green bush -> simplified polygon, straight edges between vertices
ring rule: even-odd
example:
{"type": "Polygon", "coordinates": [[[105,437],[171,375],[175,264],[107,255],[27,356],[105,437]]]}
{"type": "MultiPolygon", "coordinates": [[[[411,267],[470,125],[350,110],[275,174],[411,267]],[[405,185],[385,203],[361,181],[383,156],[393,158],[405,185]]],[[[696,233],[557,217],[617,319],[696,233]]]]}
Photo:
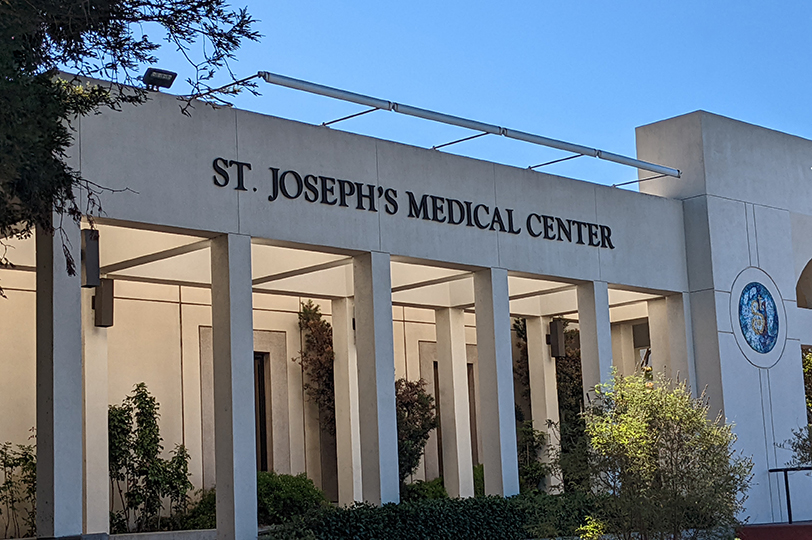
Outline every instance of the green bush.
{"type": "Polygon", "coordinates": [[[198,500],[190,506],[189,510],[180,521],[183,530],[213,529],[216,528],[216,493],[214,488],[206,490],[200,490],[198,493],[198,500]]]}
{"type": "Polygon", "coordinates": [[[418,468],[431,432],[438,424],[434,399],[425,389],[425,381],[421,379],[417,381],[409,381],[402,378],[395,381],[396,417],[397,425],[399,477],[401,487],[405,482],[406,478],[413,474],[418,468]]]}
{"type": "Polygon", "coordinates": [[[448,494],[444,487],[443,479],[441,477],[428,481],[419,480],[413,483],[401,485],[400,498],[402,502],[432,499],[445,499],[449,498],[448,494]]]}
{"type": "Polygon", "coordinates": [[[36,536],[36,445],[16,445],[16,449],[10,442],[5,442],[0,447],[0,538],[15,538],[36,536]]]}
{"type": "Polygon", "coordinates": [[[478,464],[473,466],[473,471],[474,489],[475,497],[485,497],[484,478],[484,464],[478,464]]]}
{"type": "Polygon", "coordinates": [[[606,525],[608,532],[628,539],[636,535],[645,538],[681,538],[690,530],[689,538],[715,537],[736,527],[750,476],[752,461],[733,451],[735,436],[730,425],[719,415],[714,422],[708,419],[709,408],[706,399],[692,397],[686,385],[661,376],[654,380],[644,374],[614,376],[609,383],[598,387],[598,398],[584,415],[589,443],[589,468],[592,492],[603,495],[597,517],[606,525]]]}
{"type": "Polygon", "coordinates": [[[536,491],[521,494],[513,499],[514,503],[523,515],[525,529],[528,538],[551,538],[577,536],[576,530],[585,523],[586,517],[598,515],[599,502],[598,498],[589,493],[575,491],[561,494],[551,495],[536,491]]]}
{"type": "Polygon", "coordinates": [[[259,472],[257,478],[258,518],[259,523],[263,525],[280,524],[291,519],[295,516],[300,516],[329,504],[324,495],[304,473],[295,476],[279,474],[272,472],[259,472]]]}
{"type": "Polygon", "coordinates": [[[511,498],[491,497],[460,499],[436,499],[385,505],[381,507],[361,503],[348,508],[332,508],[305,518],[302,526],[310,530],[318,540],[335,540],[351,538],[355,540],[444,540],[448,539],[485,540],[499,539],[508,540],[525,540],[527,536],[523,526],[523,518],[521,511],[511,498]]]}
{"type": "Polygon", "coordinates": [[[160,457],[164,449],[159,427],[159,404],[143,382],[135,385],[133,392],[125,398],[121,405],[110,405],[108,411],[108,461],[112,495],[121,506],[120,510],[110,512],[110,529],[112,533],[141,532],[181,528],[180,521],[186,512],[188,500],[187,494],[193,487],[189,479],[188,465],[190,457],[184,445],[176,445],[168,459],[160,457]],[[162,515],[165,498],[169,503],[169,516],[162,515]]]}
{"type": "Polygon", "coordinates": [[[360,504],[347,508],[324,507],[293,518],[285,524],[273,527],[269,533],[271,540],[334,540],[348,538],[364,540],[509,539],[517,539],[574,536],[577,529],[587,521],[587,516],[597,515],[600,500],[589,494],[576,492],[558,495],[548,495],[535,491],[508,498],[492,496],[464,499],[423,499],[378,507],[368,504],[360,504]]]}

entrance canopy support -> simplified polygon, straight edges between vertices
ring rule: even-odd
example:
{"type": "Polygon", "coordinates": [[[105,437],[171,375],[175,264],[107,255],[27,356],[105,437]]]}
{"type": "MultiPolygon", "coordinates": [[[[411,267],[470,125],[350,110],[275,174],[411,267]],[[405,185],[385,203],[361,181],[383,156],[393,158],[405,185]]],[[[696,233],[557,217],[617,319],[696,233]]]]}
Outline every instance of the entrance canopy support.
{"type": "Polygon", "coordinates": [[[576,154],[589,156],[680,179],[680,170],[673,168],[659,165],[585,146],[473,120],[445,114],[381,99],[264,71],[259,71],[256,76],[268,83],[367,106],[374,110],[387,110],[432,121],[460,127],[487,134],[499,135],[576,154]]]}

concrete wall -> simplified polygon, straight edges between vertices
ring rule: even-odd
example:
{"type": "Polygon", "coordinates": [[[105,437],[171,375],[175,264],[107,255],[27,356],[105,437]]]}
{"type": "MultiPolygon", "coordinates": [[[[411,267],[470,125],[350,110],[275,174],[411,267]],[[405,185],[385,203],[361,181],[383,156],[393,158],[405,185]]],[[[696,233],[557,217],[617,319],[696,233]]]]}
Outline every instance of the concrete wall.
{"type": "MultiPolygon", "coordinates": [[[[811,141],[700,111],[637,129],[639,158],[668,164],[681,169],[684,178],[654,180],[641,184],[641,191],[683,200],[689,286],[698,383],[707,389],[714,411],[722,410],[728,420],[735,423],[739,449],[755,458],[753,483],[746,510],[754,523],[786,520],[783,479],[766,469],[784,466],[791,455],[781,444],[791,437],[791,430],[806,424],[800,345],[809,343],[812,332],[811,310],[796,307],[796,283],[812,254],[812,245],[809,240],[812,229],[812,198],[811,141]],[[762,281],[775,298],[780,329],[775,347],[767,353],[759,353],[745,343],[737,312],[743,281],[762,281]]],[[[812,518],[812,499],[793,497],[793,517],[797,520],[812,518]]],[[[797,474],[792,478],[793,490],[812,492],[812,478],[797,474]]]]}
{"type": "MultiPolygon", "coordinates": [[[[213,418],[203,410],[207,405],[206,380],[211,374],[201,373],[201,347],[206,348],[205,332],[211,327],[210,291],[198,288],[118,281],[115,290],[115,325],[108,330],[109,399],[111,404],[119,404],[138,382],[144,382],[160,404],[160,428],[167,454],[177,444],[185,444],[190,454],[191,481],[197,488],[213,486],[213,469],[206,472],[206,463],[213,465],[213,418]]],[[[271,359],[276,369],[287,369],[286,407],[275,406],[274,411],[284,410],[285,416],[272,414],[272,431],[286,431],[287,439],[280,435],[273,442],[273,469],[282,473],[307,473],[318,485],[322,484],[319,444],[318,413],[304,393],[301,367],[292,359],[298,356],[302,345],[297,312],[301,297],[254,294],[254,327],[258,334],[270,332],[284,335],[284,357],[271,359]]],[[[0,441],[26,445],[36,422],[34,284],[32,272],[0,271],[0,277],[7,296],[0,311],[0,348],[5,352],[0,359],[0,411],[0,441]]],[[[419,343],[427,340],[434,341],[434,311],[429,309],[394,307],[393,314],[396,377],[421,378],[419,343]]],[[[316,300],[329,323],[331,302],[316,300]]],[[[474,333],[469,331],[468,341],[475,344],[474,333]]],[[[422,468],[417,477],[425,477],[422,468]]]]}
{"type": "Polygon", "coordinates": [[[545,276],[606,281],[620,285],[681,292],[687,288],[681,202],[495,164],[232,109],[213,110],[201,103],[189,118],[180,114],[175,98],[157,93],[149,104],[81,119],[81,172],[86,178],[112,188],[128,188],[133,191],[105,194],[105,212],[112,219],[212,232],[237,232],[285,243],[313,245],[345,250],[374,250],[402,256],[480,267],[498,267],[545,276]],[[325,177],[374,186],[378,211],[356,210],[356,196],[350,196],[346,207],[304,201],[305,194],[292,201],[281,195],[272,203],[272,168],[325,177]],[[489,213],[498,207],[507,228],[507,210],[511,208],[518,234],[445,223],[408,217],[408,190],[419,199],[424,193],[488,206],[489,213]],[[530,237],[525,220],[532,213],[610,226],[614,249],[530,237]],[[237,188],[237,164],[227,168],[231,183],[221,188],[224,177],[215,174],[212,161],[218,157],[252,164],[250,170],[244,169],[244,191],[237,188]],[[397,191],[398,212],[392,216],[385,212],[384,189],[397,191]]]}

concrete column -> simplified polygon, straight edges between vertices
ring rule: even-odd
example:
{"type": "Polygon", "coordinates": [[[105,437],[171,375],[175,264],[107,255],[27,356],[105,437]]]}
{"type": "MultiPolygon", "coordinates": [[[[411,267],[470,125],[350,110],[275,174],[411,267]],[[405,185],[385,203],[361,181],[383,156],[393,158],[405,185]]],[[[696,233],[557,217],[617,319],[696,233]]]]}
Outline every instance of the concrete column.
{"type": "Polygon", "coordinates": [[[94,326],[94,312],[91,306],[94,289],[82,289],[82,334],[84,385],[84,482],[83,489],[84,497],[83,532],[87,534],[109,532],[109,493],[110,489],[108,458],[108,362],[107,329],[94,326]]]}
{"type": "Polygon", "coordinates": [[[218,540],[247,540],[257,538],[256,467],[254,384],[251,241],[249,236],[228,234],[213,239],[211,243],[213,372],[214,384],[215,471],[217,495],[217,520],[218,540]]]}
{"type": "MultiPolygon", "coordinates": [[[[555,422],[559,422],[559,413],[555,359],[550,354],[550,348],[546,341],[550,321],[550,317],[526,317],[529,377],[530,381],[532,418],[534,429],[550,434],[547,424],[548,420],[555,422]]],[[[550,477],[546,487],[548,489],[559,483],[558,478],[550,477]]],[[[558,446],[558,442],[548,437],[548,445],[551,449],[558,446]]],[[[549,461],[551,452],[548,451],[544,461],[549,461]]]]}
{"type": "Polygon", "coordinates": [[[40,537],[62,537],[82,534],[83,500],[83,422],[81,305],[80,272],[68,276],[62,242],[72,254],[78,270],[80,262],[80,229],[70,218],[63,220],[63,235],[57,233],[55,237],[38,229],[36,235],[36,319],[37,485],[37,532],[40,537]]]}
{"type": "Polygon", "coordinates": [[[356,501],[363,501],[361,469],[361,453],[359,419],[357,361],[355,338],[353,327],[353,303],[351,299],[341,298],[332,301],[333,348],[335,354],[334,369],[336,431],[339,505],[349,505],[356,501]]]}
{"type": "Polygon", "coordinates": [[[583,284],[577,286],[582,372],[584,391],[591,398],[594,394],[595,385],[608,381],[611,375],[612,355],[611,327],[610,323],[608,297],[608,283],[596,281],[583,284]]]}
{"type": "Polygon", "coordinates": [[[696,395],[696,379],[690,311],[690,297],[688,293],[683,293],[668,296],[660,299],[648,301],[649,324],[654,372],[663,371],[670,377],[688,382],[692,388],[692,392],[696,395]]]}
{"type": "Polygon", "coordinates": [[[491,268],[474,272],[476,324],[481,418],[485,488],[487,494],[510,496],[519,493],[517,450],[513,386],[512,352],[507,270],[491,268]]]}
{"type": "Polygon", "coordinates": [[[435,311],[439,381],[438,398],[441,417],[444,473],[444,485],[451,497],[474,497],[472,445],[469,409],[467,365],[464,317],[464,309],[439,309],[435,311]]]}
{"type": "Polygon", "coordinates": [[[394,384],[395,378],[391,291],[390,258],[386,253],[373,252],[354,257],[353,270],[355,304],[357,363],[360,434],[362,462],[362,483],[364,500],[374,504],[380,504],[399,501],[398,449],[394,384]]]}
{"type": "Polygon", "coordinates": [[[667,377],[672,377],[672,363],[670,355],[669,334],[671,330],[668,318],[666,302],[666,298],[657,298],[647,302],[651,356],[650,364],[655,374],[660,373],[664,373],[667,377]]]}
{"type": "Polygon", "coordinates": [[[633,325],[630,323],[623,323],[612,326],[613,365],[621,375],[630,375],[635,372],[639,359],[635,357],[633,334],[633,325]]]}

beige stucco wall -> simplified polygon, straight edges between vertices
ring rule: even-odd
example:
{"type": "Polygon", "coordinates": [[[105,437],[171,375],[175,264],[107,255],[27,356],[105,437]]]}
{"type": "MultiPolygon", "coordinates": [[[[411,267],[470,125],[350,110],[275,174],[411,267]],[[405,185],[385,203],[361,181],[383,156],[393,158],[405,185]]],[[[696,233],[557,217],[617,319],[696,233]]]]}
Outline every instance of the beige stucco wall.
{"type": "MultiPolygon", "coordinates": [[[[108,390],[110,404],[119,404],[138,382],[144,382],[160,404],[160,425],[166,453],[179,444],[185,444],[191,456],[190,466],[191,480],[196,487],[203,487],[203,424],[201,408],[200,328],[211,326],[210,292],[199,288],[116,281],[115,324],[108,331],[108,390]]],[[[0,442],[26,443],[35,422],[35,293],[34,272],[0,270],[0,280],[8,297],[0,300],[0,404],[0,442]]],[[[321,473],[317,411],[304,394],[301,368],[293,359],[302,347],[297,315],[300,297],[254,294],[254,329],[284,332],[286,349],[289,447],[281,458],[281,472],[306,473],[320,485],[321,473]]],[[[421,378],[419,342],[436,340],[433,310],[395,306],[393,310],[396,377],[421,378]]],[[[467,342],[475,345],[474,316],[466,318],[467,342]]],[[[326,318],[330,322],[330,301],[316,300],[326,318]]],[[[425,474],[422,466],[415,478],[422,478],[425,474]]]]}

